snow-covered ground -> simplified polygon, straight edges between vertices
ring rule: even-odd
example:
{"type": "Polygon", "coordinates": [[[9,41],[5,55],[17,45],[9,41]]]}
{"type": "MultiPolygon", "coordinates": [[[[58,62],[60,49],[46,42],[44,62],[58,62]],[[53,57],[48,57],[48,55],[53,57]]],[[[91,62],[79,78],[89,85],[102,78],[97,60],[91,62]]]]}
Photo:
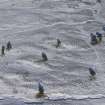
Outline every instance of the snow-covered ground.
{"type": "Polygon", "coordinates": [[[100,105],[105,105],[105,46],[105,37],[100,45],[92,46],[90,44],[90,32],[96,33],[98,31],[104,33],[102,30],[103,25],[105,25],[105,0],[102,0],[101,4],[93,0],[0,0],[0,46],[5,45],[9,41],[11,41],[13,45],[13,49],[9,51],[6,51],[6,55],[4,57],[0,56],[0,105],[100,105]],[[44,85],[45,91],[49,98],[41,99],[36,99],[35,96],[37,92],[38,82],[40,82],[44,85]],[[89,74],[88,67],[93,67],[96,71],[96,80],[90,81],[89,78],[89,74]],[[46,62],[39,62],[41,59],[41,53],[44,52],[47,54],[49,60],[46,62]],[[61,48],[55,48],[56,40],[58,37],[62,42],[61,48]]]}

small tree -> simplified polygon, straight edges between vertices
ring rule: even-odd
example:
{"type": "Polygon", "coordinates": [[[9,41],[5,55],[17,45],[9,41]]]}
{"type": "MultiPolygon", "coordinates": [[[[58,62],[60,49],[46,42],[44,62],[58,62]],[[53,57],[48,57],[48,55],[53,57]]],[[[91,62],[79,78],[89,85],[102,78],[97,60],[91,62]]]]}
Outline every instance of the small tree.
{"type": "Polygon", "coordinates": [[[98,32],[96,32],[97,38],[99,43],[100,42],[102,41],[102,34],[98,32]]]}
{"type": "Polygon", "coordinates": [[[36,94],[36,98],[46,97],[46,94],[44,92],[44,88],[39,82],[38,87],[38,93],[36,94]]]}
{"type": "Polygon", "coordinates": [[[94,68],[89,68],[89,72],[91,76],[90,75],[90,80],[96,79],[95,78],[96,72],[92,69],[94,68]]]}
{"type": "Polygon", "coordinates": [[[48,60],[47,56],[43,51],[42,53],[42,57],[43,61],[47,61],[48,60]]]}
{"type": "Polygon", "coordinates": [[[61,43],[60,39],[57,39],[57,41],[56,48],[60,47],[61,43]]]}
{"type": "Polygon", "coordinates": [[[7,48],[5,49],[9,50],[12,49],[12,45],[10,41],[7,43],[7,48]]]}
{"type": "Polygon", "coordinates": [[[39,82],[38,89],[40,94],[44,94],[44,88],[39,82]]]}
{"type": "Polygon", "coordinates": [[[91,39],[91,42],[89,42],[93,45],[96,45],[98,43],[96,35],[95,36],[92,32],[90,35],[91,39]]]}
{"type": "Polygon", "coordinates": [[[2,46],[1,51],[1,55],[4,56],[5,54],[5,46],[2,46]]]}

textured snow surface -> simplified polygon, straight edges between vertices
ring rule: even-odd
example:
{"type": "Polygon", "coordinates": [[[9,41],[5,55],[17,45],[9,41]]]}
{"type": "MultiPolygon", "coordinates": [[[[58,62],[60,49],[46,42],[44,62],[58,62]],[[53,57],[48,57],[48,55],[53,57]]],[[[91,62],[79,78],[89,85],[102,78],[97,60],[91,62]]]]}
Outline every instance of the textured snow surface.
{"type": "Polygon", "coordinates": [[[101,4],[93,0],[0,0],[0,46],[5,45],[10,40],[13,45],[13,49],[9,51],[6,51],[6,55],[3,57],[0,56],[0,105],[100,105],[105,105],[105,37],[100,45],[92,46],[90,44],[90,33],[92,32],[94,33],[98,31],[103,33],[103,35],[105,34],[102,29],[103,25],[105,25],[105,0],[102,0],[101,4]],[[48,97],[40,99],[36,99],[35,95],[38,89],[38,82],[42,83],[45,89],[45,91],[48,97]],[[93,67],[96,72],[96,80],[90,81],[89,78],[89,74],[88,67],[93,67]],[[42,52],[45,52],[47,55],[49,60],[46,62],[40,62],[42,52]],[[55,48],[56,40],[58,37],[62,43],[60,48],[55,48]]]}

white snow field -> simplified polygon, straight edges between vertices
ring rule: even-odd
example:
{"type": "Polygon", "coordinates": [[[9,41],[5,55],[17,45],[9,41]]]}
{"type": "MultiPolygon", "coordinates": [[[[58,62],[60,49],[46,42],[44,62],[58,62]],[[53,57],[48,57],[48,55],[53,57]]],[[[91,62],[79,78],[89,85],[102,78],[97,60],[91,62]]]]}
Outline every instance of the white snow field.
{"type": "Polygon", "coordinates": [[[105,0],[99,3],[95,0],[0,0],[0,47],[9,41],[13,44],[13,49],[5,52],[5,56],[0,56],[0,105],[105,105],[105,37],[103,37],[103,41],[100,44],[93,46],[90,43],[90,33],[93,32],[93,33],[100,32],[104,34],[102,28],[105,24],[105,0]],[[48,97],[39,99],[35,98],[35,94],[37,93],[38,89],[38,84],[40,81],[43,85],[46,93],[48,97]],[[89,73],[88,68],[90,67],[94,68],[96,72],[96,79],[91,81],[90,81],[89,77],[89,73]],[[42,51],[46,53],[48,57],[48,62],[38,62],[42,59],[41,56],[42,51]],[[56,40],[58,37],[62,43],[59,48],[55,48],[56,40]]]}

